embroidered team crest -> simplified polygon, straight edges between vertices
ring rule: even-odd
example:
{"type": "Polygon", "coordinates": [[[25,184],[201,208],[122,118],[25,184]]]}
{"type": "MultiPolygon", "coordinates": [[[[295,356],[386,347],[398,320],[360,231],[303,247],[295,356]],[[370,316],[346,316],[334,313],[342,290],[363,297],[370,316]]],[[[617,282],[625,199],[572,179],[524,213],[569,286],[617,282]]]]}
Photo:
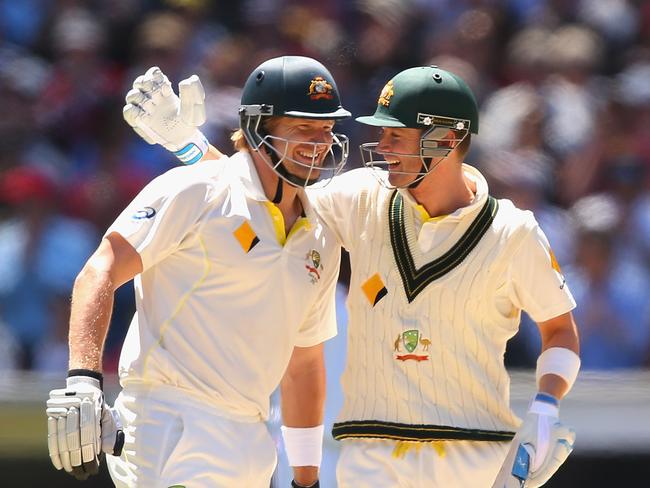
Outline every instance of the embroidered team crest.
{"type": "Polygon", "coordinates": [[[305,257],[306,262],[305,267],[307,269],[309,278],[312,284],[316,284],[320,279],[320,272],[322,272],[323,268],[321,261],[321,257],[319,252],[313,249],[307,253],[305,257]]]}
{"type": "Polygon", "coordinates": [[[391,97],[394,95],[393,82],[391,79],[384,87],[381,92],[378,101],[378,103],[382,105],[387,107],[389,106],[391,97]]]}
{"type": "Polygon", "coordinates": [[[428,360],[429,358],[428,354],[417,354],[416,351],[419,347],[422,353],[428,351],[431,344],[431,341],[427,338],[422,337],[420,331],[416,329],[412,329],[403,332],[399,335],[397,337],[394,343],[394,352],[398,353],[402,352],[401,345],[407,354],[396,354],[395,359],[403,361],[410,360],[421,361],[428,360]]]}
{"type": "Polygon", "coordinates": [[[324,99],[328,99],[328,100],[333,98],[332,89],[333,91],[333,86],[322,77],[318,76],[311,80],[311,83],[309,89],[309,95],[312,100],[324,99]]]}

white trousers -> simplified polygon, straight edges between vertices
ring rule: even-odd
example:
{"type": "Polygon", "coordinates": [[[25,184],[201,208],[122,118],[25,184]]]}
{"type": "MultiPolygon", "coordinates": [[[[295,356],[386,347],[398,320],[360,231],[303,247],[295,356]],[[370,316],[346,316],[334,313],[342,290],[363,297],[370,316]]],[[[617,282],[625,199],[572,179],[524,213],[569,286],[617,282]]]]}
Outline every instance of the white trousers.
{"type": "Polygon", "coordinates": [[[264,423],[260,421],[243,421],[226,418],[213,408],[189,398],[178,390],[148,388],[144,389],[126,389],[121,392],[115,403],[124,427],[125,443],[121,457],[106,456],[109,471],[117,488],[167,488],[173,486],[188,488],[234,488],[239,487],[268,488],[276,463],[276,447],[264,423]]]}
{"type": "Polygon", "coordinates": [[[508,442],[442,441],[436,444],[422,443],[412,443],[400,454],[395,441],[383,440],[349,439],[341,441],[341,451],[337,467],[337,480],[338,488],[465,488],[491,488],[509,447],[508,442]]]}

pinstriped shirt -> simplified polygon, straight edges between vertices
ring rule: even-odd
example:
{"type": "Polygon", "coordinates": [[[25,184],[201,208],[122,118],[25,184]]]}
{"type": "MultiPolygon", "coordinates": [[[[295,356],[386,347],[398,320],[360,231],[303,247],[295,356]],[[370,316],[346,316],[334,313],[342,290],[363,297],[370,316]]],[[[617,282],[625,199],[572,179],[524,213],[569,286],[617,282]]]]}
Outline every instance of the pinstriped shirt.
{"type": "Polygon", "coordinates": [[[519,423],[509,406],[509,379],[502,360],[507,340],[517,332],[522,309],[538,321],[544,321],[571,310],[575,304],[544,235],[531,212],[519,210],[509,201],[490,198],[486,181],[478,171],[465,164],[465,175],[476,183],[477,191],[473,203],[443,218],[429,219],[406,190],[385,189],[366,169],[353,170],[337,178],[323,190],[312,193],[316,209],[350,253],[352,274],[348,299],[348,357],[342,379],[344,405],[334,429],[335,437],[381,437],[407,440],[462,439],[507,440],[519,423]]]}

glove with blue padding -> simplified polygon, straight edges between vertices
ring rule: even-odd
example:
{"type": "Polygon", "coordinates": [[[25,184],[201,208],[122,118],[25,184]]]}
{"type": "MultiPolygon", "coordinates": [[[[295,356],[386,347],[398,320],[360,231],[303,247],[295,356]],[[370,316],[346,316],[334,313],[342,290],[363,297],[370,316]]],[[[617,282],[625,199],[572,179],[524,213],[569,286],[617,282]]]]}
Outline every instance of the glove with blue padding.
{"type": "Polygon", "coordinates": [[[137,77],[133,84],[133,88],[126,95],[123,116],[127,123],[149,144],[160,144],[167,150],[172,152],[185,164],[192,164],[200,160],[208,150],[208,141],[198,128],[206,121],[205,102],[205,92],[198,76],[194,75],[179,83],[179,97],[175,94],[168,78],[158,67],[152,67],[144,75],[137,77]]]}
{"type": "Polygon", "coordinates": [[[71,370],[66,382],[66,388],[52,390],[47,404],[48,430],[48,446],[50,459],[57,470],[63,469],[78,479],[83,480],[98,472],[100,452],[120,456],[124,443],[124,435],[120,421],[116,411],[105,403],[102,387],[102,376],[98,373],[82,370],[71,370]]]}
{"type": "Polygon", "coordinates": [[[575,440],[575,432],[559,422],[559,401],[553,396],[543,393],[538,393],[532,402],[523,423],[514,438],[504,463],[494,483],[492,488],[534,488],[544,485],[558,469],[572,451],[575,440]]]}

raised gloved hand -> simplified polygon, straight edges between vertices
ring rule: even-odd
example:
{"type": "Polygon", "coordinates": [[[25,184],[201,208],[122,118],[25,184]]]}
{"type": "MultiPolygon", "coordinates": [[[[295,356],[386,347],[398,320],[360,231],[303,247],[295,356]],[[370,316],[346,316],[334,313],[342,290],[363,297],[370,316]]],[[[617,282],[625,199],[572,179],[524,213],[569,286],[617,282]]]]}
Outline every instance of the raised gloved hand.
{"type": "Polygon", "coordinates": [[[101,374],[98,378],[71,373],[66,382],[66,388],[52,390],[47,405],[48,427],[48,447],[51,460],[56,469],[63,469],[78,479],[83,480],[98,472],[100,452],[117,456],[121,454],[124,442],[124,435],[117,412],[106,404],[102,390],[101,374]]]}
{"type": "Polygon", "coordinates": [[[175,94],[167,77],[158,67],[152,67],[144,75],[137,77],[133,84],[133,89],[127,93],[123,110],[124,119],[148,144],[160,144],[173,153],[185,164],[192,164],[200,160],[208,149],[208,143],[205,137],[198,129],[206,120],[205,105],[205,95],[203,87],[198,76],[194,75],[179,83],[179,97],[175,94]]]}
{"type": "Polygon", "coordinates": [[[523,423],[514,438],[510,450],[492,488],[536,488],[546,483],[572,452],[575,439],[575,432],[569,428],[561,424],[559,420],[559,401],[549,394],[538,393],[532,402],[523,423]]]}

